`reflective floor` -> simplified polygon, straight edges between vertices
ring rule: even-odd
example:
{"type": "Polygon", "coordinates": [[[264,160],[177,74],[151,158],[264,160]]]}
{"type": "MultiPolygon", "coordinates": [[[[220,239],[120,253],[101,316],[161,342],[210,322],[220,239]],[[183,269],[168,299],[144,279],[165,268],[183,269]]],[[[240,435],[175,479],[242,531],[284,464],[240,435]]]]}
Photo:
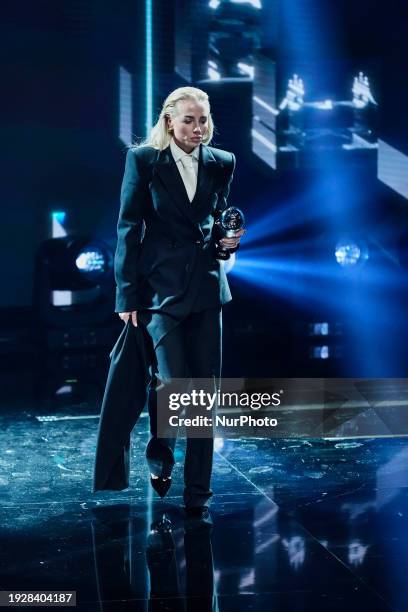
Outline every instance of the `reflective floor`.
{"type": "Polygon", "coordinates": [[[378,438],[349,440],[293,439],[217,441],[213,474],[212,529],[187,529],[182,510],[183,440],[178,440],[173,485],[164,501],[159,500],[148,486],[148,473],[143,454],[147,438],[147,417],[141,418],[133,432],[131,487],[124,492],[91,494],[91,484],[98,419],[91,402],[57,402],[52,408],[40,401],[34,401],[34,388],[13,386],[2,395],[0,417],[0,590],[75,590],[78,610],[231,611],[246,610],[307,611],[408,610],[408,438],[378,438]],[[172,530],[159,536],[150,533],[150,523],[165,514],[171,522],[172,530]]]}

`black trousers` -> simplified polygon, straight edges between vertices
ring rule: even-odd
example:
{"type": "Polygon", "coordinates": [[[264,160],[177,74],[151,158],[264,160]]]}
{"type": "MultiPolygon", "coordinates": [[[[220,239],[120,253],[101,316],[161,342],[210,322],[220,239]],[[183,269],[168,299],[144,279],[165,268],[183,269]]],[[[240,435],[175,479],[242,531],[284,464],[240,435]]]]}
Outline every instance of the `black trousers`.
{"type": "MultiPolygon", "coordinates": [[[[149,394],[148,404],[149,408],[151,439],[145,451],[150,471],[157,476],[170,476],[174,462],[175,437],[165,438],[157,438],[157,411],[160,404],[160,393],[167,394],[169,384],[173,378],[184,379],[204,378],[213,379],[217,385],[221,374],[222,319],[221,306],[197,312],[192,312],[163,338],[154,350],[152,342],[150,348],[151,360],[149,394]]],[[[187,437],[184,470],[184,502],[186,507],[205,506],[212,495],[210,485],[213,456],[213,437],[200,438],[187,437]]]]}

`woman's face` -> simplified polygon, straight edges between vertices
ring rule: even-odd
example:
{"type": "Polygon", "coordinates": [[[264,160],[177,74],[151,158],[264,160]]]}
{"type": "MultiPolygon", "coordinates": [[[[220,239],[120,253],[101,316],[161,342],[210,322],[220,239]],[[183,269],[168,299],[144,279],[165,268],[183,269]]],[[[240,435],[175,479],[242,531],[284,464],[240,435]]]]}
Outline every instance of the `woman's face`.
{"type": "Polygon", "coordinates": [[[191,100],[181,100],[176,105],[178,113],[174,118],[168,117],[167,120],[168,129],[170,129],[176,144],[185,151],[189,153],[197,146],[201,143],[208,130],[208,107],[191,100]]]}

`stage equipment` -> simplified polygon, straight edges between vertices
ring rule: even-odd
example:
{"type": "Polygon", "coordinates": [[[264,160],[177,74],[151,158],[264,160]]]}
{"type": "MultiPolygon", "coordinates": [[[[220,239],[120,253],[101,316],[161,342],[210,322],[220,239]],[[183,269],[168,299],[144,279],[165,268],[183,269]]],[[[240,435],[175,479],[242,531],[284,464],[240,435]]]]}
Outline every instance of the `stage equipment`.
{"type": "Polygon", "coordinates": [[[99,345],[111,340],[111,330],[106,329],[107,322],[112,321],[114,308],[113,254],[111,249],[105,242],[87,237],[69,235],[64,237],[50,239],[42,243],[37,253],[35,267],[33,304],[40,328],[45,336],[47,345],[51,348],[67,348],[99,345]]]}
{"type": "Polygon", "coordinates": [[[297,73],[287,79],[286,91],[279,102],[277,66],[275,62],[261,54],[256,54],[254,64],[252,145],[254,152],[273,168],[308,167],[322,158],[315,155],[326,151],[340,153],[347,158],[352,155],[356,157],[376,155],[378,138],[377,133],[377,116],[378,106],[373,94],[368,77],[361,71],[350,85],[350,99],[338,99],[332,98],[310,99],[304,79],[297,73]]]}
{"type": "Polygon", "coordinates": [[[348,239],[342,239],[337,242],[335,249],[335,257],[338,264],[344,268],[352,268],[358,265],[363,265],[369,257],[368,247],[361,241],[356,241],[348,239]]]}

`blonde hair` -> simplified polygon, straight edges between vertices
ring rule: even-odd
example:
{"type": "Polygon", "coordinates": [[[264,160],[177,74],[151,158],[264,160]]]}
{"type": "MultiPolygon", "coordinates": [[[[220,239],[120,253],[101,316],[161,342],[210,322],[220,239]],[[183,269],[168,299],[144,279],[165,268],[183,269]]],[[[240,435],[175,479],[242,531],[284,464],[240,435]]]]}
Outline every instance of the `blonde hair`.
{"type": "Polygon", "coordinates": [[[185,100],[190,100],[208,106],[208,127],[207,132],[202,142],[207,145],[212,139],[214,131],[214,126],[210,110],[210,106],[208,94],[202,90],[194,87],[186,86],[175,89],[169,94],[165,100],[157,122],[151,130],[149,136],[140,142],[133,145],[138,147],[143,146],[150,146],[156,149],[162,150],[166,148],[170,143],[172,136],[167,127],[166,117],[175,117],[178,113],[177,102],[185,100]]]}

